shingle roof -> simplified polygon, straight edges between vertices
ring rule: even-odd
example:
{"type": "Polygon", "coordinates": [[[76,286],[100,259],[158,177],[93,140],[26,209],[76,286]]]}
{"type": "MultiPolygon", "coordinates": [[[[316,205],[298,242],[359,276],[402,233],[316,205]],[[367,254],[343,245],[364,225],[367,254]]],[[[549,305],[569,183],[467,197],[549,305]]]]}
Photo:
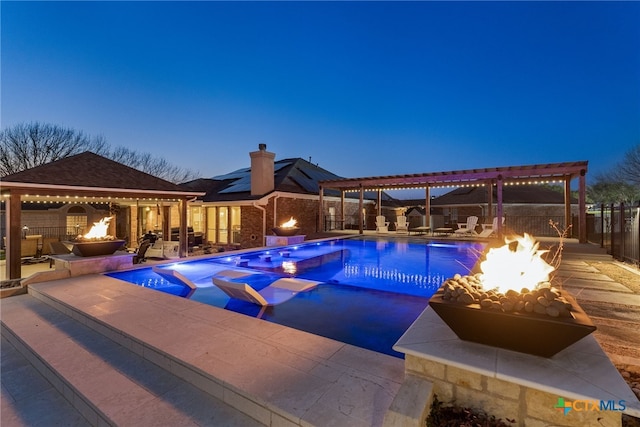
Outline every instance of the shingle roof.
{"type": "MultiPolygon", "coordinates": [[[[274,191],[303,194],[312,194],[317,195],[319,191],[318,181],[340,179],[338,175],[311,163],[301,158],[290,158],[274,161],[274,191]]],[[[252,196],[250,192],[250,168],[243,168],[224,175],[220,175],[209,179],[199,179],[185,183],[181,185],[194,191],[203,191],[207,194],[201,199],[205,202],[251,200],[259,199],[264,196],[252,196]]],[[[339,196],[340,192],[335,190],[325,190],[325,196],[339,196]]],[[[374,192],[369,192],[364,196],[369,199],[378,197],[374,192]]],[[[348,197],[358,197],[360,196],[351,194],[348,197]]],[[[391,199],[385,194],[383,199],[391,199]]]]}
{"type": "Polygon", "coordinates": [[[71,156],[52,162],[3,177],[2,182],[66,186],[137,190],[149,190],[167,192],[186,192],[185,188],[170,182],[122,164],[91,152],[85,152],[71,156]]]}

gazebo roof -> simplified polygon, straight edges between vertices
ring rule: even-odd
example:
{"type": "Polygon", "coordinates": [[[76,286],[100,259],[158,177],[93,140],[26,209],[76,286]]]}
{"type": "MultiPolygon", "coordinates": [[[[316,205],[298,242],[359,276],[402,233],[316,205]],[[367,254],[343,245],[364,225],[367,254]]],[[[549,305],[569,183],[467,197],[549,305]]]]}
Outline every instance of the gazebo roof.
{"type": "Polygon", "coordinates": [[[325,188],[331,188],[343,190],[355,190],[362,186],[365,190],[381,189],[379,190],[446,186],[461,186],[486,183],[487,181],[500,179],[506,184],[545,182],[570,179],[586,173],[588,161],[571,162],[488,168],[441,172],[356,178],[351,178],[321,181],[320,184],[325,188]]]}
{"type": "Polygon", "coordinates": [[[155,197],[160,198],[182,198],[199,196],[204,193],[190,191],[178,185],[101,156],[91,152],[84,152],[3,177],[2,182],[2,191],[12,190],[25,194],[30,194],[34,201],[39,195],[72,195],[102,197],[115,196],[137,198],[155,197]]]}

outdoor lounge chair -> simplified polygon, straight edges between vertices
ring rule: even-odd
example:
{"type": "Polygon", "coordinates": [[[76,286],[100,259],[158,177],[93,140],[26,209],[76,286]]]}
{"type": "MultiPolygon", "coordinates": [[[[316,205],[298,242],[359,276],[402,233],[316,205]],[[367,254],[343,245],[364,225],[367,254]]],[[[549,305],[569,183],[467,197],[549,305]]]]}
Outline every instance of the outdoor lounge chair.
{"type": "Polygon", "coordinates": [[[475,234],[475,228],[477,224],[478,220],[478,216],[469,216],[466,223],[458,223],[458,229],[453,232],[457,235],[470,235],[475,234]]]}
{"type": "Polygon", "coordinates": [[[386,217],[382,215],[376,217],[376,232],[381,233],[388,233],[388,227],[390,223],[390,222],[386,221],[386,217]]]}
{"type": "Polygon", "coordinates": [[[146,253],[149,248],[151,244],[148,240],[144,240],[140,245],[136,253],[133,258],[133,264],[139,264],[146,261],[146,253]]]}
{"type": "Polygon", "coordinates": [[[395,223],[396,227],[396,232],[399,232],[408,233],[409,222],[408,221],[406,216],[402,215],[397,217],[397,222],[395,223]]]}
{"type": "Polygon", "coordinates": [[[279,304],[289,300],[300,292],[311,290],[320,283],[318,282],[295,278],[281,278],[276,280],[272,283],[259,291],[256,291],[250,284],[230,280],[232,277],[221,276],[225,273],[222,272],[212,278],[214,284],[231,298],[239,299],[265,307],[279,304]]]}
{"type": "Polygon", "coordinates": [[[147,250],[146,254],[145,252],[145,257],[150,258],[165,258],[164,253],[164,243],[162,239],[160,238],[156,238],[156,239],[147,250]]]}
{"type": "MultiPolygon", "coordinates": [[[[498,228],[498,217],[494,217],[493,221],[491,225],[487,224],[483,224],[483,230],[479,233],[479,237],[481,237],[485,238],[491,236],[498,228]]],[[[505,221],[505,217],[502,217],[502,225],[504,225],[505,221]]]]}
{"type": "Polygon", "coordinates": [[[197,287],[191,280],[187,278],[179,272],[175,270],[167,268],[162,268],[157,266],[153,266],[152,271],[171,283],[176,284],[182,285],[188,287],[190,290],[188,294],[183,296],[189,298],[197,288],[197,287]]]}

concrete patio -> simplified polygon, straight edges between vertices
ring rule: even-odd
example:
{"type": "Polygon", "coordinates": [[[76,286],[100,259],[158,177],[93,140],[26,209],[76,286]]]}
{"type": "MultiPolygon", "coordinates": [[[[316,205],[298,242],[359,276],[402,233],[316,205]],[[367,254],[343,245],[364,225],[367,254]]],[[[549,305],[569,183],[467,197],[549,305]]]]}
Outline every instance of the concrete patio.
{"type": "MultiPolygon", "coordinates": [[[[404,360],[362,349],[321,337],[118,281],[101,275],[89,276],[32,284],[28,294],[2,299],[2,402],[0,423],[4,426],[65,425],[227,425],[380,426],[401,423],[387,412],[405,379],[404,360]]],[[[570,243],[566,247],[561,272],[565,285],[581,303],[623,303],[640,313],[640,295],[587,267],[585,260],[612,260],[597,247],[570,243]]],[[[613,362],[640,366],[640,359],[608,353],[613,362]]],[[[633,410],[638,411],[638,402],[634,402],[633,410]]]]}

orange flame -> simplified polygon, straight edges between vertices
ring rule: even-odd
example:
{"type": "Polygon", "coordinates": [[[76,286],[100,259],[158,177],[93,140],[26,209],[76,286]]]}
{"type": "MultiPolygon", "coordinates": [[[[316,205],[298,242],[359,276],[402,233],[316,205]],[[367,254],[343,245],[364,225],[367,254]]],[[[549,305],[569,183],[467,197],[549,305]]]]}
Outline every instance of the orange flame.
{"type": "Polygon", "coordinates": [[[502,293],[512,289],[518,292],[523,288],[533,290],[542,282],[549,281],[549,274],[555,269],[540,257],[548,251],[538,249],[539,245],[532,237],[525,233],[523,237],[517,237],[513,240],[505,239],[506,245],[498,248],[493,248],[488,251],[486,258],[480,265],[482,272],[481,281],[485,290],[496,289],[502,293]],[[517,245],[513,246],[516,241],[517,245]]]}
{"type": "Polygon", "coordinates": [[[297,222],[292,216],[290,219],[282,224],[281,225],[282,228],[293,228],[296,226],[297,222]]]}
{"type": "Polygon", "coordinates": [[[95,222],[94,224],[87,234],[86,233],[83,237],[87,239],[98,239],[107,237],[107,232],[109,223],[112,217],[104,217],[99,222],[95,222]]]}

